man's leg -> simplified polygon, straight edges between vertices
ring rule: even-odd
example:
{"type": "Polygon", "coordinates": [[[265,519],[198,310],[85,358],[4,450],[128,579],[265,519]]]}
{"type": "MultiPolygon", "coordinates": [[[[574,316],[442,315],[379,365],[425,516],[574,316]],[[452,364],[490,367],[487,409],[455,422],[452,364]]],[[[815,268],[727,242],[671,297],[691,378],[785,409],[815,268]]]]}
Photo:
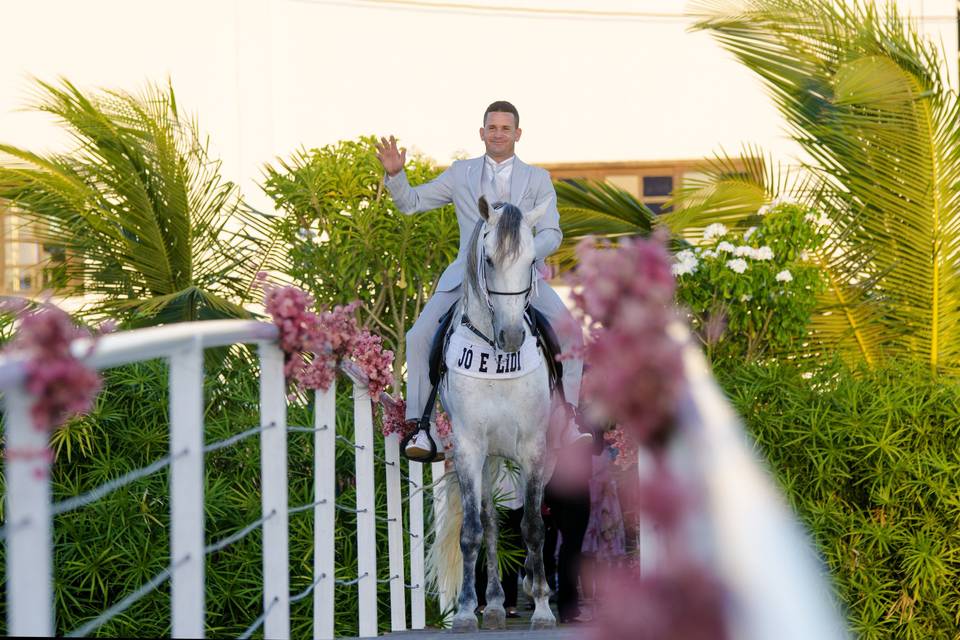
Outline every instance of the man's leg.
{"type": "Polygon", "coordinates": [[[437,291],[425,305],[418,319],[406,334],[406,348],[407,370],[406,419],[411,420],[419,420],[422,416],[431,387],[429,377],[429,353],[433,339],[439,327],[439,321],[443,314],[460,298],[460,288],[458,287],[452,291],[437,291]]]}
{"type": "MultiPolygon", "coordinates": [[[[556,332],[563,354],[569,353],[572,349],[583,346],[583,337],[580,325],[574,318],[559,296],[548,283],[542,280],[537,284],[538,294],[531,300],[531,304],[544,315],[556,332]]],[[[574,406],[578,406],[583,364],[581,357],[563,361],[563,388],[566,401],[574,406]]]]}

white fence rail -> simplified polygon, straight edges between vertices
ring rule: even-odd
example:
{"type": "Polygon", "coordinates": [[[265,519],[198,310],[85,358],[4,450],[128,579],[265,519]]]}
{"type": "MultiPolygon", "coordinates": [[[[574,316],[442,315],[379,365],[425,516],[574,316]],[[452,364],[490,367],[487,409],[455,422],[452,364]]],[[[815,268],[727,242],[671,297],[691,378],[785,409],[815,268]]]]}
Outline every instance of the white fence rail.
{"type": "MultiPolygon", "coordinates": [[[[405,582],[403,506],[398,437],[386,438],[384,459],[387,485],[387,515],[376,514],[372,404],[361,374],[347,367],[353,386],[356,478],[356,509],[335,503],[335,387],[316,394],[314,426],[288,428],[282,352],[275,345],[277,330],[273,325],[252,321],[226,320],[183,324],[124,332],[102,337],[86,361],[98,370],[156,358],[168,359],[170,367],[170,456],[98,487],[88,493],[52,505],[47,434],[32,427],[29,415],[30,399],[23,389],[24,362],[11,359],[0,361],[0,389],[3,393],[6,424],[6,522],[2,532],[6,549],[7,635],[55,636],[52,579],[52,516],[78,508],[128,483],[170,466],[170,565],[151,580],[69,635],[85,636],[170,579],[172,637],[203,637],[205,624],[205,557],[257,529],[263,528],[263,611],[241,637],[248,637],[262,625],[265,638],[290,638],[290,604],[313,594],[313,637],[318,640],[334,638],[334,597],[336,585],[358,584],[360,636],[377,636],[377,583],[390,582],[391,630],[406,630],[406,592],[410,590],[411,629],[425,627],[423,486],[421,465],[410,465],[408,488],[410,583],[405,582]],[[207,545],[204,540],[204,454],[259,433],[261,445],[262,518],[233,535],[207,545]],[[204,447],[203,349],[245,343],[258,344],[261,367],[260,426],[204,447]],[[314,581],[305,591],[292,596],[289,592],[288,515],[310,509],[314,515],[314,581]],[[314,499],[312,504],[288,507],[287,430],[314,432],[314,499]],[[358,562],[356,579],[337,580],[335,576],[334,525],[336,508],[356,511],[358,562]],[[389,576],[377,575],[376,522],[387,520],[389,576]]],[[[77,355],[90,351],[86,340],[72,345],[77,355]]]]}

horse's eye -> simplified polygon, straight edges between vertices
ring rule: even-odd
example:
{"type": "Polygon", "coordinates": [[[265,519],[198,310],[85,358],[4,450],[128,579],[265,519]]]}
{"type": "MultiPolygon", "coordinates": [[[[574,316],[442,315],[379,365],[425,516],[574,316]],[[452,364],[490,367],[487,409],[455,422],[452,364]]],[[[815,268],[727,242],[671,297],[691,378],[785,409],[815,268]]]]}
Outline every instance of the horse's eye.
{"type": "Polygon", "coordinates": [[[486,264],[491,267],[493,267],[493,262],[491,258],[487,257],[485,259],[486,264]]]}

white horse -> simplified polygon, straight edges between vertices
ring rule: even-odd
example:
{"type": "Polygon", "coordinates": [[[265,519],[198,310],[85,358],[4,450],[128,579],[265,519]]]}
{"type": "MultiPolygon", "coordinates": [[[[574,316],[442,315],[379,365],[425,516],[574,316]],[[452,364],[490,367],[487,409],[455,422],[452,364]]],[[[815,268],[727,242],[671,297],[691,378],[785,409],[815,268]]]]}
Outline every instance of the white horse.
{"type": "Polygon", "coordinates": [[[460,577],[458,606],[452,624],[453,633],[477,630],[475,568],[482,537],[486,544],[487,571],[486,606],[483,613],[483,628],[505,629],[504,593],[498,577],[497,554],[498,527],[492,487],[500,457],[515,460],[525,481],[522,533],[527,552],[523,589],[536,602],[530,629],[553,627],[557,623],[547,601],[549,592],[543,561],[544,527],[541,512],[547,451],[546,437],[551,408],[551,394],[548,368],[539,349],[521,348],[531,335],[523,316],[536,282],[535,257],[532,227],[547,209],[545,204],[525,214],[509,203],[493,210],[481,196],[479,207],[482,218],[473,233],[462,297],[455,312],[452,326],[491,343],[485,356],[470,364],[477,370],[481,361],[492,371],[506,368],[524,354],[523,376],[500,380],[473,376],[451,367],[440,388],[441,402],[452,420],[453,464],[458,482],[447,482],[447,511],[428,561],[437,583],[454,587],[460,577]]]}

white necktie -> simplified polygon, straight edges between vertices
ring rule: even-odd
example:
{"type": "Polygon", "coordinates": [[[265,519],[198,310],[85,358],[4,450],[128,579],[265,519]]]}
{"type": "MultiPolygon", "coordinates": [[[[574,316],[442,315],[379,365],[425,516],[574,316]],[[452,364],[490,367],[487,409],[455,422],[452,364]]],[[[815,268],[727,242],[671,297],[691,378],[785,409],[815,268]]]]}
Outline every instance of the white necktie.
{"type": "Polygon", "coordinates": [[[488,179],[486,180],[487,194],[492,203],[508,201],[509,197],[506,191],[505,180],[501,177],[502,172],[510,165],[506,163],[499,165],[489,161],[485,161],[485,165],[488,175],[488,179]]]}

